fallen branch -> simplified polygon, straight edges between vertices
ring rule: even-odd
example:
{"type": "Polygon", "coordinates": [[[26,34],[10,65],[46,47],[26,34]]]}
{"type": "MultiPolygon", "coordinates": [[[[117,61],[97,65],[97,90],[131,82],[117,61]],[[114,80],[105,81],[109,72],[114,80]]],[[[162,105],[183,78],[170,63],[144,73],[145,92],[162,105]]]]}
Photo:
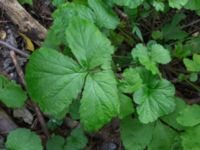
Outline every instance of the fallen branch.
{"type": "Polygon", "coordinates": [[[37,21],[19,4],[17,0],[0,0],[0,9],[6,13],[9,18],[10,18],[12,22],[18,26],[20,31],[24,33],[38,45],[40,46],[41,45],[41,41],[44,40],[47,30],[37,21]]]}
{"type": "Polygon", "coordinates": [[[29,54],[26,53],[21,50],[16,48],[10,44],[4,41],[0,40],[0,45],[1,45],[10,49],[11,50],[12,50],[24,57],[29,57],[29,54]]]}

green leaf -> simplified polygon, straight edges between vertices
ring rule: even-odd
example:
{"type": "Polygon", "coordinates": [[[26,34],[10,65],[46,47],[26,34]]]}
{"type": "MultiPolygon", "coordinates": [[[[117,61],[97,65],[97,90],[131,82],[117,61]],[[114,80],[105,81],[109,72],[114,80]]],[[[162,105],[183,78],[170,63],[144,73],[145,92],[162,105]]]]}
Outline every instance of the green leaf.
{"type": "Polygon", "coordinates": [[[113,0],[114,3],[120,6],[125,6],[129,8],[136,8],[141,5],[144,1],[145,0],[133,0],[135,1],[131,0],[113,0]]]}
{"type": "Polygon", "coordinates": [[[192,10],[200,10],[200,1],[198,0],[189,0],[185,7],[186,8],[192,10]]]}
{"type": "Polygon", "coordinates": [[[182,126],[178,123],[176,119],[179,114],[187,105],[184,101],[185,100],[179,99],[181,98],[176,98],[175,100],[176,106],[175,110],[171,113],[168,115],[161,118],[162,120],[163,121],[168,124],[174,128],[178,130],[183,130],[183,126],[182,126]]]}
{"type": "Polygon", "coordinates": [[[85,75],[86,77],[86,72],[81,69],[79,65],[69,57],[65,56],[58,52],[54,50],[45,48],[41,48],[32,54],[30,58],[29,63],[26,70],[26,80],[29,93],[33,100],[37,102],[44,113],[56,116],[57,115],[59,116],[60,113],[64,113],[65,109],[69,106],[73,99],[75,99],[81,91],[84,81],[85,75]]]}
{"type": "Polygon", "coordinates": [[[120,119],[122,119],[130,115],[134,112],[134,109],[132,99],[125,95],[120,93],[119,95],[120,105],[120,114],[119,115],[120,119]]]}
{"type": "Polygon", "coordinates": [[[17,0],[22,4],[28,4],[32,5],[33,3],[33,1],[31,0],[17,0]]]}
{"type": "Polygon", "coordinates": [[[119,23],[120,22],[119,19],[115,13],[112,9],[113,8],[108,7],[102,0],[88,0],[88,3],[89,5],[93,10],[95,14],[96,18],[96,22],[99,27],[104,27],[108,29],[115,29],[119,23]]]}
{"type": "Polygon", "coordinates": [[[196,125],[200,123],[200,115],[199,117],[200,111],[200,106],[198,105],[194,105],[190,106],[188,105],[187,107],[180,112],[178,117],[177,118],[177,122],[182,125],[187,127],[191,127],[196,125]]]}
{"type": "Polygon", "coordinates": [[[57,7],[60,5],[65,3],[67,1],[65,0],[51,0],[53,5],[57,7]]]}
{"type": "Polygon", "coordinates": [[[20,128],[10,132],[7,138],[6,145],[7,149],[12,150],[41,150],[43,149],[42,146],[40,138],[33,132],[31,132],[31,131],[27,129],[20,128]]]}
{"type": "Polygon", "coordinates": [[[187,129],[181,136],[183,149],[186,150],[199,150],[200,146],[200,125],[197,126],[192,128],[187,129]]]}
{"type": "Polygon", "coordinates": [[[180,22],[186,18],[187,17],[183,14],[178,14],[174,15],[174,16],[171,22],[167,24],[166,23],[162,29],[163,38],[167,41],[172,40],[181,40],[187,37],[189,35],[184,31],[182,30],[179,24],[180,22]]]}
{"type": "Polygon", "coordinates": [[[191,60],[187,58],[186,58],[183,60],[186,67],[188,71],[195,72],[200,72],[200,55],[196,54],[193,55],[193,60],[191,60]]]}
{"type": "Polygon", "coordinates": [[[138,103],[137,112],[139,116],[139,120],[143,123],[147,123],[155,121],[155,120],[164,115],[166,115],[172,112],[175,108],[175,104],[174,99],[175,89],[173,85],[168,81],[164,79],[159,80],[158,78],[152,75],[148,72],[144,72],[141,77],[143,79],[143,83],[145,84],[142,88],[138,89],[134,94],[134,101],[135,101],[137,105],[138,103]]]}
{"type": "Polygon", "coordinates": [[[65,31],[71,21],[78,17],[79,18],[81,18],[85,20],[89,20],[90,22],[94,22],[94,15],[91,9],[88,8],[88,7],[81,4],[70,3],[66,3],[68,4],[62,5],[53,13],[53,16],[54,20],[53,25],[50,29],[47,34],[47,38],[46,38],[44,43],[43,46],[50,48],[59,48],[59,45],[63,44],[67,45],[65,31]]]}
{"type": "Polygon", "coordinates": [[[111,55],[114,51],[114,49],[110,42],[99,30],[96,26],[88,21],[79,19],[77,19],[70,23],[70,24],[66,31],[66,38],[68,42],[73,54],[74,54],[80,64],[85,67],[89,69],[92,69],[101,65],[105,63],[106,62],[110,61],[111,57],[111,55]]]}
{"type": "Polygon", "coordinates": [[[156,65],[157,63],[162,64],[166,64],[170,62],[171,60],[170,54],[168,50],[163,47],[162,45],[154,43],[155,44],[148,44],[148,46],[147,47],[142,44],[137,44],[135,48],[132,51],[132,56],[134,59],[138,59],[141,64],[145,66],[146,69],[151,71],[154,74],[159,74],[159,71],[157,65],[156,65]]]}
{"type": "Polygon", "coordinates": [[[5,76],[0,75],[0,101],[4,103],[7,107],[14,108],[18,108],[23,106],[27,98],[26,93],[22,90],[20,86],[15,83],[14,81],[10,81],[4,77],[5,76]]]}
{"type": "Polygon", "coordinates": [[[46,146],[47,150],[64,150],[65,139],[63,137],[59,136],[54,136],[52,137],[48,140],[48,141],[46,146]]]}
{"type": "Polygon", "coordinates": [[[172,150],[172,148],[175,142],[175,138],[177,135],[177,134],[174,130],[163,124],[159,121],[158,120],[153,131],[152,139],[150,144],[148,146],[148,150],[172,150]]]}
{"type": "Polygon", "coordinates": [[[121,80],[120,80],[119,84],[119,88],[122,92],[127,93],[132,93],[138,89],[142,86],[142,78],[141,80],[139,72],[140,68],[129,68],[125,70],[122,75],[123,79],[121,80]]]}
{"type": "Polygon", "coordinates": [[[118,96],[118,92],[116,84],[116,81],[112,72],[112,71],[107,70],[95,73],[90,73],[87,77],[84,90],[83,92],[83,96],[81,101],[80,112],[81,123],[83,123],[84,127],[87,131],[96,131],[111,120],[111,119],[119,114],[119,108],[120,106],[118,96]]]}
{"type": "Polygon", "coordinates": [[[84,149],[84,148],[86,145],[88,141],[86,136],[85,136],[83,131],[82,128],[78,127],[79,128],[74,129],[71,133],[69,137],[68,136],[66,142],[68,143],[65,145],[64,150],[80,150],[84,149]]]}
{"type": "Polygon", "coordinates": [[[154,8],[158,11],[164,11],[165,7],[165,3],[164,5],[163,1],[158,0],[154,0],[153,3],[154,8]]]}
{"type": "Polygon", "coordinates": [[[179,9],[186,5],[189,0],[169,0],[169,5],[170,7],[179,9]]]}
{"type": "Polygon", "coordinates": [[[151,142],[154,126],[154,124],[146,124],[146,125],[141,123],[137,120],[135,119],[131,119],[131,117],[126,117],[128,118],[124,118],[121,122],[121,126],[120,131],[123,144],[124,145],[126,150],[141,150],[145,149],[146,146],[151,142]]]}

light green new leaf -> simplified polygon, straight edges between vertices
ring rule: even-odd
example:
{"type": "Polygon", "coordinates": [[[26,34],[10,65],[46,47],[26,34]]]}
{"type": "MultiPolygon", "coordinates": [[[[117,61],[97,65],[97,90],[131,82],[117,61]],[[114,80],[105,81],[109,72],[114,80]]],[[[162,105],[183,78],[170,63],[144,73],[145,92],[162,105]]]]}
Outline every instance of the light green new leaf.
{"type": "Polygon", "coordinates": [[[200,55],[196,54],[193,55],[193,60],[191,60],[187,58],[186,58],[183,60],[186,67],[188,71],[195,72],[200,72],[200,55]]]}
{"type": "Polygon", "coordinates": [[[113,71],[105,70],[107,71],[103,71],[95,73],[94,74],[90,73],[87,77],[83,93],[83,96],[81,101],[80,112],[80,117],[85,129],[88,131],[96,131],[111,120],[111,119],[119,114],[120,105],[119,101],[117,88],[116,83],[116,81],[112,72],[113,71]]]}
{"type": "Polygon", "coordinates": [[[6,148],[10,150],[41,150],[43,149],[42,146],[40,138],[33,132],[31,132],[31,131],[27,129],[20,128],[10,132],[7,138],[6,144],[6,148]]]}
{"type": "Polygon", "coordinates": [[[173,144],[174,146],[175,138],[177,135],[178,134],[174,130],[160,122],[161,121],[157,121],[157,122],[153,131],[152,139],[150,144],[148,146],[148,150],[172,150],[173,144]]]}
{"type": "Polygon", "coordinates": [[[158,0],[154,0],[153,3],[154,8],[158,11],[164,11],[165,7],[165,5],[163,1],[158,0]]]}
{"type": "Polygon", "coordinates": [[[189,104],[187,107],[180,112],[178,117],[177,118],[177,122],[182,125],[187,127],[191,127],[196,125],[200,123],[200,106],[196,105],[189,106],[189,104]]]}
{"type": "Polygon", "coordinates": [[[93,9],[94,13],[94,14],[96,17],[96,22],[99,27],[104,27],[108,29],[115,29],[119,23],[120,22],[119,19],[115,13],[112,9],[113,8],[108,7],[102,0],[88,0],[88,2],[89,6],[93,9]]]}
{"type": "Polygon", "coordinates": [[[140,77],[140,73],[139,75],[140,68],[129,68],[125,70],[122,75],[123,79],[121,81],[120,79],[119,85],[119,89],[122,91],[120,92],[127,93],[132,93],[138,89],[142,86],[142,79],[140,77]]]}
{"type": "Polygon", "coordinates": [[[145,0],[112,0],[114,3],[120,6],[125,6],[129,8],[136,8],[141,5],[144,1],[145,0]]]}
{"type": "Polygon", "coordinates": [[[63,137],[59,136],[54,136],[50,138],[47,143],[46,148],[48,150],[64,150],[65,139],[63,137]]]}
{"type": "Polygon", "coordinates": [[[131,98],[125,95],[120,93],[119,95],[120,105],[120,111],[119,118],[122,119],[132,114],[134,111],[133,103],[131,98]]]}
{"type": "Polygon", "coordinates": [[[111,55],[114,51],[114,47],[112,46],[110,41],[103,35],[95,25],[88,21],[79,19],[77,19],[70,23],[70,24],[66,31],[66,40],[67,40],[72,52],[75,56],[80,64],[83,66],[89,68],[87,69],[92,69],[101,65],[105,63],[106,62],[110,61],[111,57],[111,55]]]}
{"type": "Polygon", "coordinates": [[[145,85],[134,93],[134,101],[138,104],[137,111],[137,112],[139,116],[139,120],[143,123],[147,123],[155,121],[157,119],[162,116],[170,113],[174,110],[175,106],[174,98],[175,90],[174,86],[168,81],[163,79],[160,80],[150,74],[151,73],[145,72],[142,75],[143,82],[145,85]]]}
{"type": "MultiPolygon", "coordinates": [[[[169,0],[169,5],[170,7],[179,9],[186,5],[189,0],[173,0],[169,0]]],[[[190,0],[191,1],[193,0],[190,0]]]]}
{"type": "Polygon", "coordinates": [[[144,124],[140,123],[140,121],[135,119],[134,121],[131,117],[127,117],[122,120],[121,123],[120,131],[123,144],[124,145],[126,150],[141,150],[145,149],[145,148],[150,142],[151,141],[154,127],[154,124],[144,124]]]}
{"type": "Polygon", "coordinates": [[[171,61],[171,57],[169,51],[162,46],[162,45],[154,43],[155,44],[148,44],[147,48],[145,45],[141,44],[137,44],[135,48],[133,48],[132,52],[132,56],[135,60],[137,58],[141,64],[145,66],[146,69],[151,71],[154,74],[159,74],[159,69],[158,71],[157,63],[162,64],[166,64],[170,62],[171,61]]]}
{"type": "Polygon", "coordinates": [[[79,128],[74,129],[71,133],[69,137],[67,137],[66,141],[66,145],[65,145],[63,150],[83,150],[86,145],[88,141],[87,137],[85,136],[83,131],[81,127],[77,127],[79,128]]]}
{"type": "Polygon", "coordinates": [[[32,5],[33,3],[33,1],[31,0],[17,0],[22,4],[28,4],[32,5]]]}
{"type": "Polygon", "coordinates": [[[187,129],[181,136],[182,142],[183,150],[199,150],[200,146],[200,125],[196,126],[192,128],[187,129]]]}
{"type": "Polygon", "coordinates": [[[42,49],[38,50],[31,55],[26,71],[26,80],[29,93],[33,100],[37,102],[44,113],[50,114],[55,116],[63,112],[78,95],[82,88],[86,74],[80,67],[77,63],[70,58],[54,50],[45,48],[40,48],[42,49]]]}
{"type": "Polygon", "coordinates": [[[5,76],[0,75],[0,101],[4,103],[7,107],[14,108],[18,108],[23,106],[27,98],[26,94],[21,88],[21,87],[14,82],[12,81],[10,81],[4,77],[5,76]]]}

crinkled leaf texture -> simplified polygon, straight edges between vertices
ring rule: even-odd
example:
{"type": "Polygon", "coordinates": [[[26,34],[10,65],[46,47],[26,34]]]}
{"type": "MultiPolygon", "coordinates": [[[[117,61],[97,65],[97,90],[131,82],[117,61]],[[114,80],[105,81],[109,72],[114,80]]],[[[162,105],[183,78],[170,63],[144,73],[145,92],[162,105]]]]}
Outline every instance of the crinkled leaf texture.
{"type": "Polygon", "coordinates": [[[54,116],[59,114],[71,104],[72,100],[76,98],[81,90],[83,85],[86,74],[76,62],[70,58],[54,50],[45,48],[41,48],[41,49],[33,53],[30,58],[29,63],[26,70],[26,80],[29,93],[33,100],[38,103],[43,112],[54,116]]]}
{"type": "Polygon", "coordinates": [[[154,123],[146,124],[142,124],[139,120],[135,119],[134,120],[130,117],[126,117],[128,118],[124,118],[121,122],[121,133],[122,141],[126,149],[127,150],[142,150],[148,147],[148,150],[161,150],[161,149],[165,150],[169,150],[173,147],[177,133],[173,130],[159,121],[158,121],[154,123]]]}
{"type": "Polygon", "coordinates": [[[88,2],[89,6],[93,9],[95,16],[97,25],[100,27],[104,27],[110,29],[115,29],[119,23],[119,19],[116,14],[112,9],[113,8],[108,7],[102,0],[88,0],[88,2]]]}
{"type": "Polygon", "coordinates": [[[90,131],[96,131],[111,120],[115,116],[119,115],[119,107],[120,107],[116,80],[110,66],[111,55],[114,51],[114,49],[111,45],[110,41],[102,34],[94,24],[88,21],[76,18],[69,25],[66,31],[67,41],[72,52],[79,63],[79,64],[72,59],[52,49],[42,48],[34,53],[32,54],[26,72],[26,79],[29,93],[34,100],[39,103],[42,110],[46,113],[55,116],[59,116],[61,113],[65,115],[67,109],[71,103],[73,99],[75,99],[83,88],[80,110],[80,118],[84,128],[90,131]]]}
{"type": "Polygon", "coordinates": [[[14,82],[12,81],[10,81],[4,77],[5,76],[0,75],[0,101],[2,101],[7,107],[14,108],[18,108],[23,106],[27,98],[26,94],[21,88],[21,87],[14,82]]]}
{"type": "Polygon", "coordinates": [[[158,64],[166,64],[170,62],[171,61],[171,57],[169,51],[162,46],[162,45],[154,43],[155,44],[148,44],[147,48],[145,45],[141,44],[137,44],[135,48],[132,51],[132,55],[134,59],[138,59],[141,64],[145,66],[146,69],[151,71],[154,74],[158,74],[159,72],[157,65],[158,64]]]}
{"type": "Polygon", "coordinates": [[[22,128],[20,128],[10,132],[7,138],[6,144],[6,148],[10,150],[40,150],[44,149],[42,147],[41,141],[38,135],[37,135],[33,132],[30,131],[30,130],[22,128]]]}
{"type": "Polygon", "coordinates": [[[199,105],[195,105],[189,106],[189,104],[186,108],[181,111],[180,112],[177,118],[177,122],[182,125],[188,127],[190,127],[200,124],[200,107],[199,105]]]}
{"type": "Polygon", "coordinates": [[[144,70],[144,71],[140,73],[144,84],[144,86],[136,91],[134,94],[134,102],[138,104],[137,111],[137,112],[139,116],[139,120],[143,123],[147,123],[152,122],[159,118],[160,117],[170,113],[175,109],[175,104],[174,99],[175,89],[173,85],[168,81],[164,79],[160,79],[160,81],[155,75],[154,77],[151,73],[144,70]]]}
{"type": "Polygon", "coordinates": [[[117,89],[116,85],[116,81],[112,72],[107,70],[105,71],[100,72],[93,74],[93,73],[88,75],[86,81],[85,87],[83,92],[83,96],[81,102],[80,111],[80,115],[81,121],[85,126],[85,127],[88,131],[92,129],[92,130],[96,131],[97,130],[102,126],[104,122],[109,122],[111,117],[112,119],[115,115],[119,113],[119,106],[117,89]]]}

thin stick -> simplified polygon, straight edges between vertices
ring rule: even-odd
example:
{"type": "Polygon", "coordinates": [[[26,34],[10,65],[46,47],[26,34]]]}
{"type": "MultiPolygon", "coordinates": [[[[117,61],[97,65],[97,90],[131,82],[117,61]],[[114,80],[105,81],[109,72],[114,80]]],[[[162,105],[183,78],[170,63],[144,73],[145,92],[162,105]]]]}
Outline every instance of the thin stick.
{"type": "MultiPolygon", "coordinates": [[[[50,135],[46,126],[46,124],[43,116],[38,106],[32,101],[31,102],[31,103],[35,111],[39,121],[42,129],[47,138],[51,137],[50,136],[50,135]]],[[[17,60],[17,57],[14,51],[11,51],[10,54],[11,57],[15,67],[19,76],[21,81],[22,81],[23,86],[26,88],[26,83],[24,79],[24,75],[22,70],[17,60]]]]}
{"type": "Polygon", "coordinates": [[[24,79],[24,75],[22,70],[17,60],[17,57],[14,51],[12,51],[14,50],[10,51],[10,55],[12,59],[14,65],[18,74],[21,81],[24,86],[25,87],[26,87],[26,83],[24,79]]]}
{"type": "Polygon", "coordinates": [[[195,20],[192,22],[188,24],[181,26],[181,29],[183,29],[191,26],[200,22],[200,19],[196,19],[198,20],[195,20]]]}
{"type": "Polygon", "coordinates": [[[14,51],[24,57],[28,58],[29,56],[30,55],[22,51],[17,48],[16,48],[10,44],[4,41],[0,40],[0,45],[1,45],[10,49],[14,51]]]}

